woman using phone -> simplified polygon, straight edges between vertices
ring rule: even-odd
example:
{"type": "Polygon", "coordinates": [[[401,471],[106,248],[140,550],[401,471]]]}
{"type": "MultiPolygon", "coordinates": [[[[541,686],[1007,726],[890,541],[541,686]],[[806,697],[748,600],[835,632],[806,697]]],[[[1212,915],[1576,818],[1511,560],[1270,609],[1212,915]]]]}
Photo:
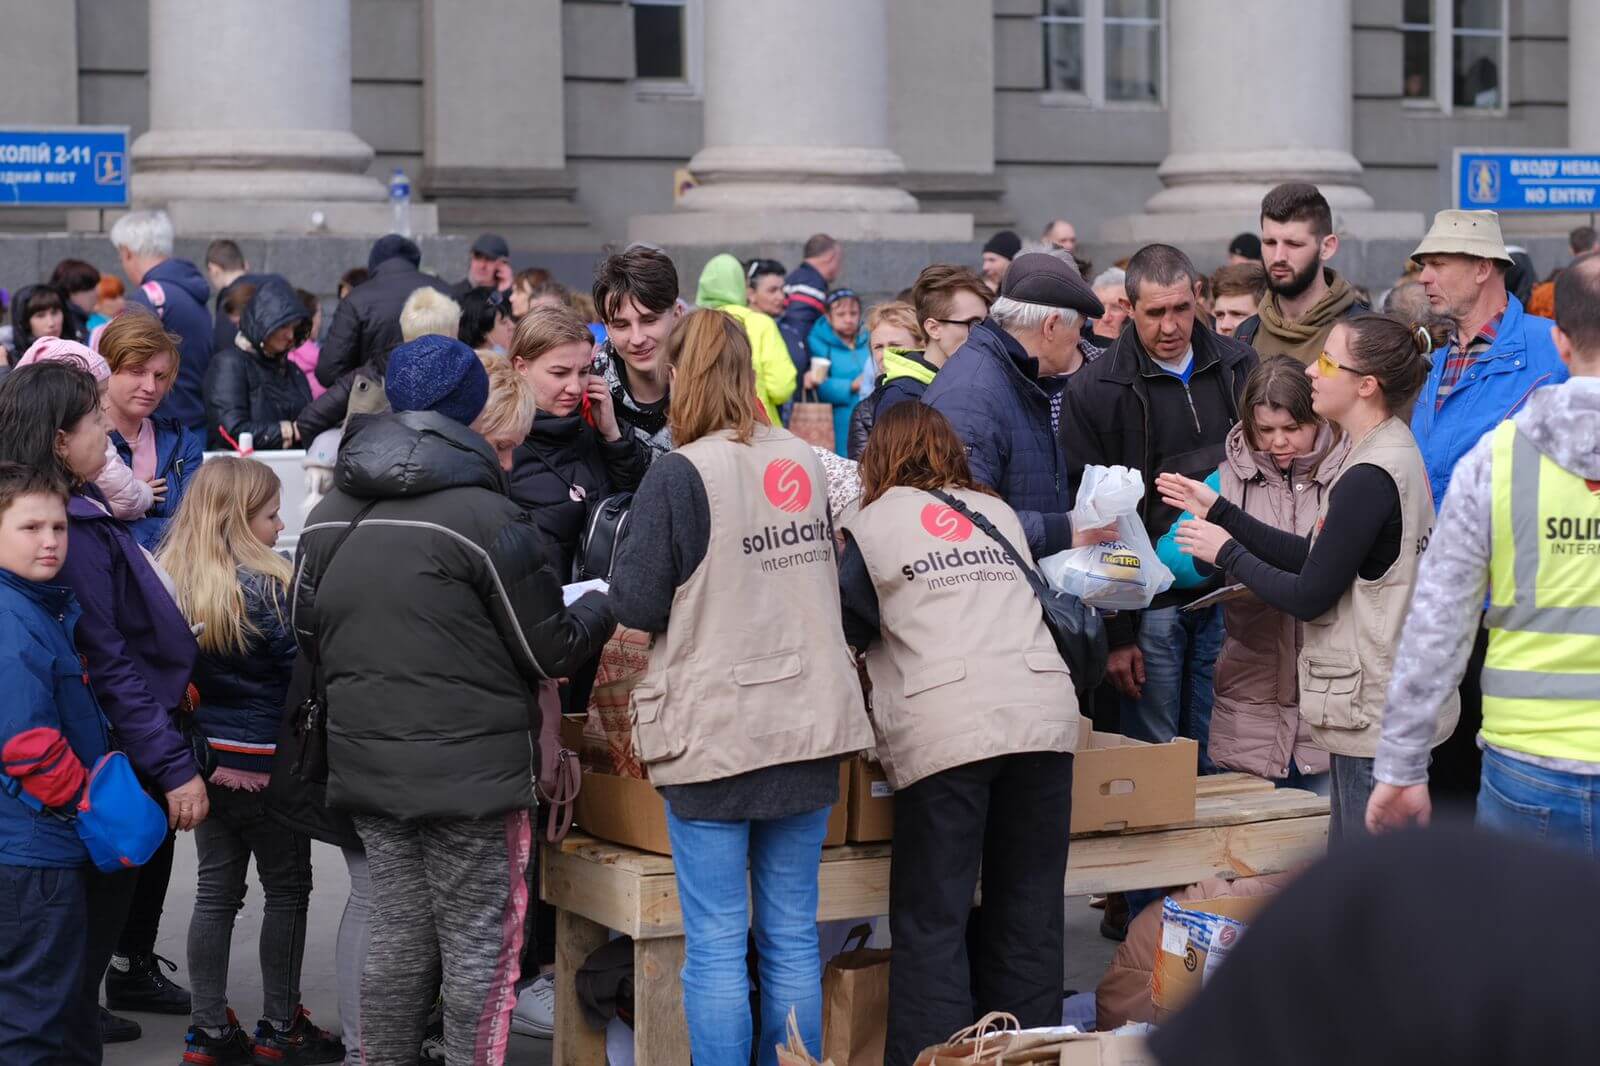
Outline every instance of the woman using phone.
{"type": "MultiPolygon", "coordinates": [[[[1201,483],[1177,474],[1160,474],[1156,485],[1168,505],[1205,517],[1184,522],[1176,535],[1184,551],[1223,570],[1266,602],[1306,623],[1298,667],[1301,717],[1310,725],[1313,740],[1329,752],[1332,777],[1332,840],[1362,835],[1387,685],[1420,560],[1435,520],[1424,460],[1404,418],[1428,374],[1434,339],[1426,326],[1409,327],[1390,317],[1368,313],[1345,319],[1333,328],[1318,359],[1309,367],[1315,412],[1338,426],[1350,440],[1350,449],[1326,493],[1310,535],[1303,536],[1263,523],[1201,483]]],[[[1453,732],[1459,709],[1453,704],[1442,718],[1435,745],[1453,732]]]]}

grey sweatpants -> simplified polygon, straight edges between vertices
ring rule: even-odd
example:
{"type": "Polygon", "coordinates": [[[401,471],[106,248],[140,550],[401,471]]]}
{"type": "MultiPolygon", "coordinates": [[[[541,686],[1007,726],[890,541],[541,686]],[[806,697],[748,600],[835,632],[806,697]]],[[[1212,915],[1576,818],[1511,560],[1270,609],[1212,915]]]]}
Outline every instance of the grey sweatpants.
{"type": "Polygon", "coordinates": [[[447,819],[410,822],[359,814],[353,820],[365,847],[370,874],[370,942],[361,985],[361,1051],[365,1066],[414,1066],[442,963],[446,1066],[499,1066],[505,1061],[529,901],[530,819],[526,810],[483,819],[447,819]]]}

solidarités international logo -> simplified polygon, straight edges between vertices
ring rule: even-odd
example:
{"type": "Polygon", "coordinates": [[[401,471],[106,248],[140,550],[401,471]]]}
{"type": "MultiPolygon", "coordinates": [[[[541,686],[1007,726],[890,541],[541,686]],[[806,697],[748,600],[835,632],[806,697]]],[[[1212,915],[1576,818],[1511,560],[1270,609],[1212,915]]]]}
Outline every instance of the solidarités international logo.
{"type": "MultiPolygon", "coordinates": [[[[812,563],[832,563],[832,539],[828,522],[824,518],[764,526],[742,538],[742,550],[745,555],[763,556],[760,563],[762,571],[770,573],[812,563]],[[767,557],[783,549],[799,549],[783,555],[767,557]]],[[[777,459],[766,465],[762,480],[764,495],[774,508],[787,514],[801,514],[811,505],[813,493],[811,477],[799,463],[788,459],[777,459]]]]}
{"type": "Polygon", "coordinates": [[[796,514],[805,510],[811,502],[812,488],[809,477],[801,466],[793,460],[779,459],[768,464],[764,472],[763,487],[768,500],[775,507],[787,513],[796,514]]]}
{"type": "Polygon", "coordinates": [[[921,523],[928,533],[942,540],[954,543],[967,541],[971,536],[974,528],[972,522],[953,508],[945,504],[931,503],[924,507],[921,513],[921,523]]]}

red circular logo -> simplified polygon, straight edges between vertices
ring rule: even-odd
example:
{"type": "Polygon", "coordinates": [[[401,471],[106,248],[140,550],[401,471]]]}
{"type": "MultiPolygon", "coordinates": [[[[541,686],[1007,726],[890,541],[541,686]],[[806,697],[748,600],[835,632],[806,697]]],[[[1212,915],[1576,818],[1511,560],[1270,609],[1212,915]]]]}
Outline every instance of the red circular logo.
{"type": "Polygon", "coordinates": [[[972,522],[954,509],[946,505],[932,503],[925,506],[921,513],[921,521],[925,530],[934,536],[948,542],[963,542],[969,539],[974,529],[972,522]]]}
{"type": "Polygon", "coordinates": [[[764,473],[763,484],[764,491],[770,503],[779,510],[789,513],[799,513],[808,507],[812,498],[812,488],[810,479],[804,469],[794,461],[780,458],[768,464],[764,473]]]}

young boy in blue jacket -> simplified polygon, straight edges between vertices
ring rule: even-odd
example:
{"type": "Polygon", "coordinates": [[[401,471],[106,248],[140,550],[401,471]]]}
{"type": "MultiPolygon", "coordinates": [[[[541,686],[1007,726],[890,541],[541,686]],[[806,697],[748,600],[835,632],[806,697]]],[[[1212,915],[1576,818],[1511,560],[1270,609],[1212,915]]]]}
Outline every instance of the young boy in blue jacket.
{"type": "Polygon", "coordinates": [[[0,463],[0,868],[0,1064],[25,1066],[58,1062],[69,1027],[97,1024],[97,1003],[83,1002],[90,858],[68,816],[84,790],[90,768],[108,749],[107,728],[72,639],[80,610],[70,589],[53,584],[67,552],[67,488],[16,463],[0,463]],[[50,810],[37,811],[20,797],[24,792],[50,810]]]}

